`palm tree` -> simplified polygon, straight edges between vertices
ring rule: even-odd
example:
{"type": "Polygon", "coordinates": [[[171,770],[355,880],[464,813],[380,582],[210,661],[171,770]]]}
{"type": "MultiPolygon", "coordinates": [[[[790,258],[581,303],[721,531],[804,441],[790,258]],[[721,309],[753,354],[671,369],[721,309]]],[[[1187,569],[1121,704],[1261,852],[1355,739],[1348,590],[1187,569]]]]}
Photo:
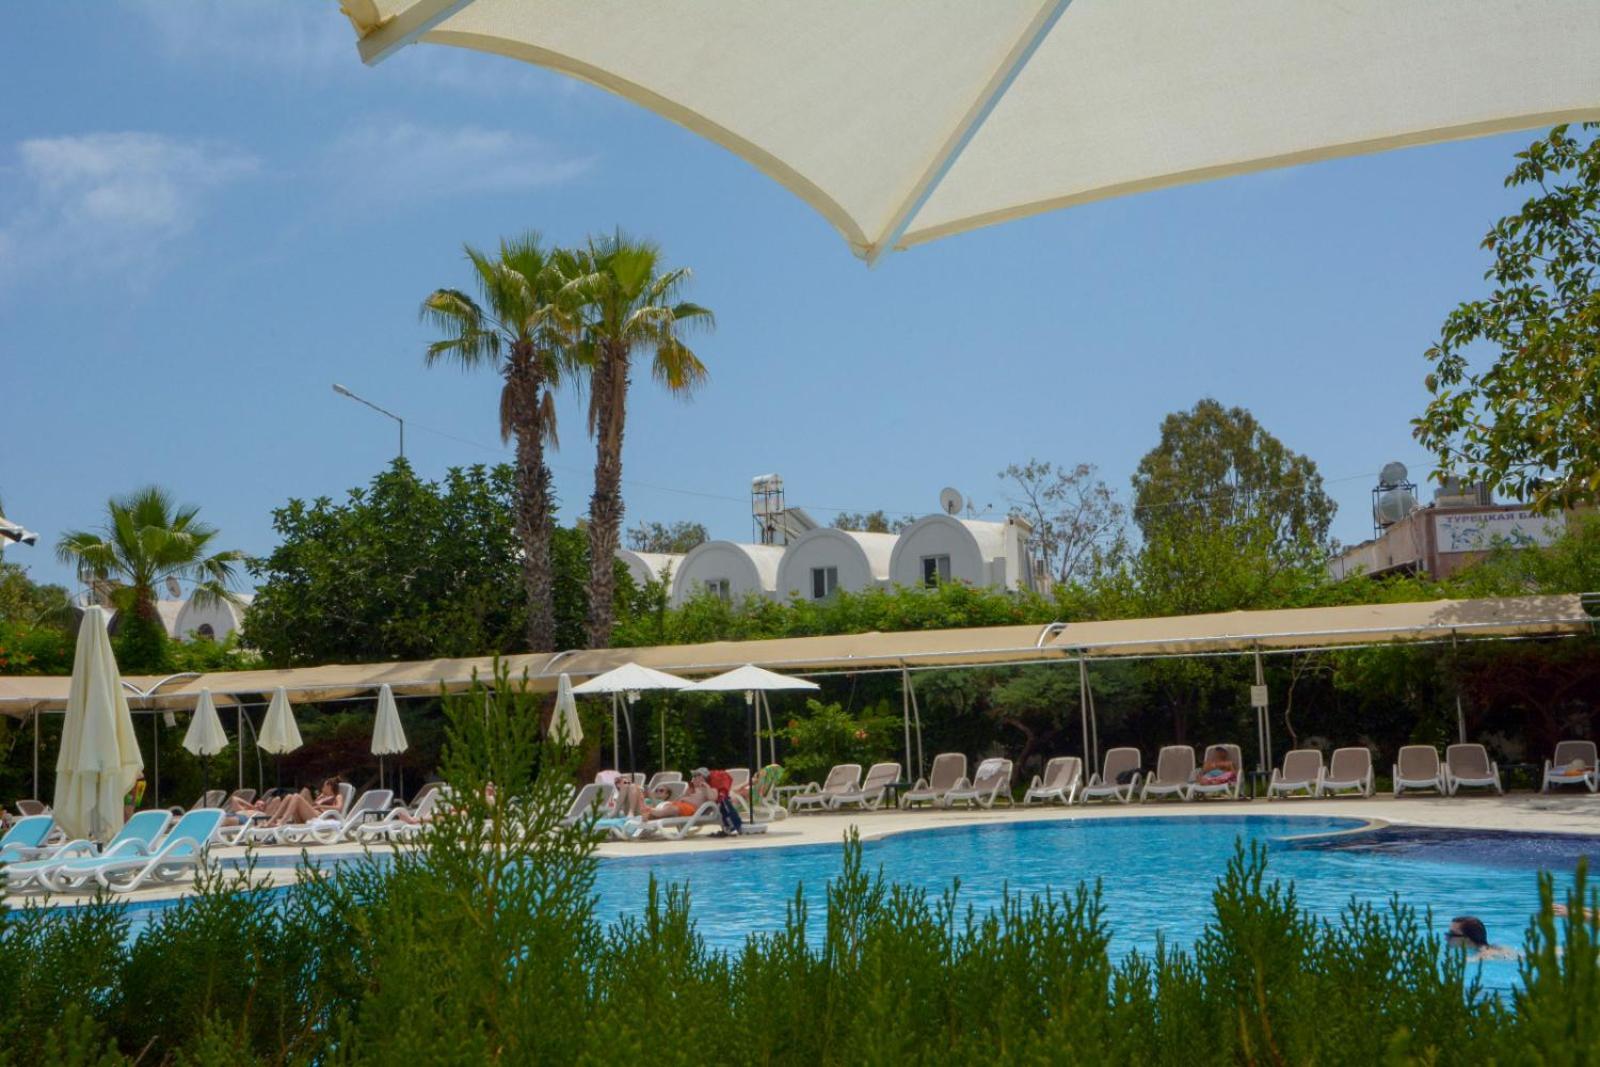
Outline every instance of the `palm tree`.
{"type": "Polygon", "coordinates": [[[612,627],[615,578],[614,564],[624,512],[621,494],[622,452],[633,354],[650,352],[652,376],[674,394],[685,395],[707,378],[706,367],[682,339],[685,332],[694,327],[714,328],[714,316],[707,308],[675,299],[692,275],[687,268],[663,269],[660,249],[651,242],[631,239],[620,232],[591,242],[581,257],[580,274],[569,277],[567,288],[581,302],[583,366],[590,378],[589,432],[596,442],[596,464],[589,516],[590,581],[586,636],[590,647],[607,647],[612,627]]]}
{"type": "Polygon", "coordinates": [[[473,268],[481,304],[459,290],[438,289],[423,302],[421,315],[445,336],[427,346],[426,364],[450,361],[467,370],[490,369],[503,379],[499,409],[501,441],[516,439],[517,532],[523,548],[522,569],[527,608],[527,640],[531,651],[551,651],[556,643],[551,548],[553,526],[550,471],[545,458],[545,445],[558,446],[554,392],[572,357],[570,303],[563,291],[564,273],[575,269],[571,255],[544,249],[537,234],[531,233],[501,243],[496,259],[468,245],[464,251],[473,268]]]}
{"type": "Polygon", "coordinates": [[[64,532],[55,550],[59,561],[75,565],[80,580],[108,600],[113,607],[147,623],[161,626],[157,609],[158,587],[169,580],[193,582],[190,599],[203,606],[224,601],[238,603],[238,597],[230,589],[236,565],[246,558],[241,550],[209,551],[219,531],[198,519],[198,506],[175,504],[167,491],[153,485],[107,503],[107,522],[100,532],[80,530],[64,532]]]}

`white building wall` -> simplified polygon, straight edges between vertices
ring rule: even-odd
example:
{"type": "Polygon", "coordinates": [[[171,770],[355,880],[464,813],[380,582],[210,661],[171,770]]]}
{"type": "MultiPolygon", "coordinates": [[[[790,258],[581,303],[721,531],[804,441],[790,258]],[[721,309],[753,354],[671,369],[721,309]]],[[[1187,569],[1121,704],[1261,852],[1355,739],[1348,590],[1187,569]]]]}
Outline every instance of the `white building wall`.
{"type": "Polygon", "coordinates": [[[922,518],[901,532],[891,563],[890,581],[909,588],[924,585],[924,558],[947,554],[950,558],[950,579],[975,586],[1014,590],[1028,587],[1027,525],[1013,518],[1001,522],[957,519],[941,513],[922,518]]]}
{"type": "Polygon", "coordinates": [[[183,639],[190,639],[202,632],[202,627],[209,627],[209,636],[219,642],[241,628],[245,611],[253,596],[243,594],[241,606],[224,602],[201,606],[190,599],[183,602],[170,629],[171,635],[183,639]]]}
{"type": "Polygon", "coordinates": [[[832,567],[837,569],[837,589],[854,592],[883,585],[888,581],[890,565],[897,539],[894,534],[845,531],[829,528],[819,528],[807,532],[789,545],[784,552],[777,579],[777,594],[781,600],[796,595],[810,600],[814,594],[813,568],[832,567]]]}
{"type": "Polygon", "coordinates": [[[779,546],[743,544],[727,541],[710,541],[700,545],[684,556],[675,574],[672,591],[672,604],[679,605],[690,599],[708,584],[725,582],[729,600],[736,602],[751,594],[770,597],[775,595],[779,567],[785,550],[779,546]]]}
{"type": "Polygon", "coordinates": [[[648,581],[661,581],[664,577],[670,581],[680,568],[685,554],[640,552],[627,549],[617,549],[617,558],[626,565],[635,583],[643,587],[648,581]]]}

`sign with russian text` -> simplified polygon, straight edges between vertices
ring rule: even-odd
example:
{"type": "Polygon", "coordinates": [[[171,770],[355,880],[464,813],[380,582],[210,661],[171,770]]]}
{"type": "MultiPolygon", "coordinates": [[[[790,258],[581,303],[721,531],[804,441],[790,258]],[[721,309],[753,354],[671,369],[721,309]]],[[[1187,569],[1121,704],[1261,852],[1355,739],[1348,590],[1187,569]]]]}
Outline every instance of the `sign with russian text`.
{"type": "Polygon", "coordinates": [[[1564,515],[1539,515],[1526,508],[1499,512],[1442,512],[1434,516],[1437,550],[1442,553],[1486,551],[1499,544],[1515,547],[1544,547],[1552,543],[1564,531],[1564,515]]]}

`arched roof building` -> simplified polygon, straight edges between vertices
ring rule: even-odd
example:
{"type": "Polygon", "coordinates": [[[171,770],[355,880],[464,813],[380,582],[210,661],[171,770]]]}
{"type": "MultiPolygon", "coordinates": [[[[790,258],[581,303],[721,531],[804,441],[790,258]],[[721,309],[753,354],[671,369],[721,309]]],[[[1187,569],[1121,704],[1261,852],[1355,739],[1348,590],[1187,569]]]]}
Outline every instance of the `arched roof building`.
{"type": "Polygon", "coordinates": [[[777,576],[776,591],[780,599],[795,596],[815,600],[824,599],[838,589],[854,592],[887,584],[897,538],[895,534],[847,531],[824,527],[811,530],[789,544],[784,552],[777,576]]]}
{"type": "Polygon", "coordinates": [[[730,601],[738,601],[750,594],[773,596],[777,587],[778,573],[784,550],[781,546],[739,543],[728,541],[707,541],[685,555],[673,576],[672,603],[679,606],[704,588],[730,601]]]}

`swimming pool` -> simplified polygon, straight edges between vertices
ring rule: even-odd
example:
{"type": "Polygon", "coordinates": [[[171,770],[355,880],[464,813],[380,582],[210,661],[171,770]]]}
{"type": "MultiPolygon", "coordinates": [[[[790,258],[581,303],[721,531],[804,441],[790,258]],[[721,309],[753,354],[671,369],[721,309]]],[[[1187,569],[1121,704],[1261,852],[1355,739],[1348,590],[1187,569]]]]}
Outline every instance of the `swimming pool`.
{"type": "MultiPolygon", "coordinates": [[[[864,843],[866,869],[882,869],[888,879],[938,892],[960,877],[960,900],[982,912],[999,904],[1004,893],[1039,894],[1101,881],[1114,953],[1154,947],[1158,933],[1174,945],[1191,946],[1212,914],[1210,894],[1239,840],[1267,843],[1269,878],[1294,882],[1301,907],[1333,920],[1352,898],[1382,907],[1395,895],[1420,911],[1431,907],[1439,929],[1454,915],[1477,914],[1497,943],[1520,946],[1529,916],[1537,904],[1537,870],[1555,871],[1558,894],[1568,886],[1580,855],[1600,859],[1600,838],[1392,828],[1347,835],[1365,825],[1361,820],[1302,816],[1226,816],[1093,818],[941,828],[893,835],[864,843]]],[[[710,945],[737,947],[749,933],[781,926],[798,885],[803,885],[814,918],[820,916],[824,885],[840,872],[842,851],[837,845],[795,847],[612,859],[603,862],[596,881],[602,919],[641,911],[650,877],[689,884],[697,927],[710,945]]],[[[1516,981],[1515,962],[1491,962],[1484,965],[1484,984],[1504,988],[1516,981]]]]}

